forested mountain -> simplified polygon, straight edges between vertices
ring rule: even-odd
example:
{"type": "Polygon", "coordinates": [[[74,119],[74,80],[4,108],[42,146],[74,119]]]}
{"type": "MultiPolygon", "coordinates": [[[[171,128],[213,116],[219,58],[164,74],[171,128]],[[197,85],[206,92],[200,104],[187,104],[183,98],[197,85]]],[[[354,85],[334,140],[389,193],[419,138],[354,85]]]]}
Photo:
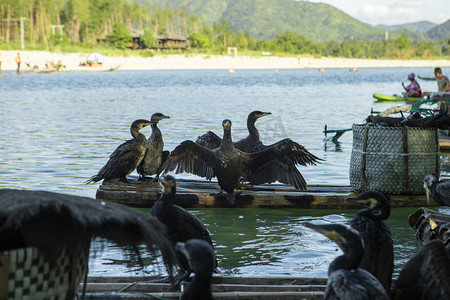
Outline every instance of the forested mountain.
{"type": "Polygon", "coordinates": [[[380,24],[376,26],[378,27],[391,30],[405,30],[405,29],[409,30],[418,31],[424,33],[431,29],[432,28],[438,25],[438,24],[427,21],[418,21],[420,22],[409,23],[394,25],[388,25],[380,24]]]}
{"type": "Polygon", "coordinates": [[[450,19],[444,23],[432,28],[426,32],[429,38],[437,40],[439,39],[443,39],[450,38],[450,19]]]}
{"type": "MultiPolygon", "coordinates": [[[[315,42],[325,42],[333,40],[339,42],[345,39],[366,40],[382,40],[385,36],[385,29],[375,27],[361,22],[351,17],[340,10],[330,5],[321,3],[314,3],[306,1],[280,0],[193,0],[154,0],[161,6],[167,6],[178,9],[185,8],[190,12],[197,14],[203,20],[209,22],[219,22],[223,17],[233,30],[239,32],[245,32],[256,38],[271,40],[279,33],[289,31],[306,37],[315,42]]],[[[139,0],[144,2],[153,0],[139,0]]]]}

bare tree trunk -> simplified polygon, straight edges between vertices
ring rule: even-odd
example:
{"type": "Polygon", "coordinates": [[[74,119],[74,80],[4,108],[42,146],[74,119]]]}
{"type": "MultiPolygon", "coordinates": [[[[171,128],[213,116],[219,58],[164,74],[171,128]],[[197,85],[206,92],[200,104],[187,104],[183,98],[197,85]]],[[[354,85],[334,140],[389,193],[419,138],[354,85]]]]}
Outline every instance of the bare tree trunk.
{"type": "Polygon", "coordinates": [[[5,41],[7,43],[9,43],[10,39],[11,21],[9,21],[11,16],[10,13],[10,7],[9,3],[6,7],[6,24],[5,41]]]}

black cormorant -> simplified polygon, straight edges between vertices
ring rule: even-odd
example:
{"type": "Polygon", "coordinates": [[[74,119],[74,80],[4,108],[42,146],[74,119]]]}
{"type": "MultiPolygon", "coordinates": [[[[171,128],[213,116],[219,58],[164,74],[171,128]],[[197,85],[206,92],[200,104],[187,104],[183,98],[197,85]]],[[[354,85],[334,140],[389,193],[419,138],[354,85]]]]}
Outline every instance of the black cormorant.
{"type": "MultiPolygon", "coordinates": [[[[156,201],[151,210],[150,214],[155,217],[166,226],[168,238],[172,243],[174,248],[177,242],[186,242],[187,240],[196,238],[204,240],[213,246],[210,234],[208,230],[202,222],[198,218],[179,206],[174,204],[176,199],[176,179],[170,175],[164,175],[159,178],[159,181],[162,188],[161,197],[156,201]]],[[[179,258],[180,273],[177,279],[179,281],[189,276],[192,271],[184,258],[177,255],[178,260],[179,258]]],[[[217,260],[215,265],[217,267],[217,260]]]]}
{"type": "Polygon", "coordinates": [[[444,179],[439,181],[439,179],[435,173],[432,172],[427,174],[424,178],[424,184],[423,186],[425,190],[427,198],[429,204],[430,193],[436,201],[442,205],[450,206],[450,179],[444,179]]]}
{"type": "Polygon", "coordinates": [[[169,155],[169,151],[163,151],[164,145],[162,134],[160,130],[157,125],[160,120],[165,119],[170,119],[170,117],[165,115],[161,113],[154,113],[151,118],[151,121],[156,122],[151,125],[152,131],[151,135],[147,141],[147,147],[144,158],[138,166],[137,169],[138,174],[143,178],[146,176],[150,176],[156,174],[156,180],[157,180],[161,171],[161,167],[163,162],[169,155]]]}
{"type": "Polygon", "coordinates": [[[189,284],[181,296],[181,300],[212,300],[211,283],[215,262],[214,261],[215,255],[213,249],[209,243],[201,239],[191,239],[185,242],[180,242],[176,243],[175,248],[176,252],[184,257],[188,263],[190,268],[195,275],[194,279],[189,284]]]}
{"type": "Polygon", "coordinates": [[[339,224],[321,225],[316,225],[309,223],[304,223],[305,226],[323,234],[335,242],[342,250],[345,253],[333,260],[329,267],[328,274],[327,287],[325,293],[324,299],[372,299],[380,300],[389,299],[388,294],[379,281],[371,274],[365,270],[358,267],[364,253],[363,243],[357,231],[339,224]]]}
{"type": "Polygon", "coordinates": [[[111,155],[107,163],[100,170],[97,175],[91,177],[86,183],[96,182],[104,179],[108,180],[117,179],[124,182],[128,182],[126,176],[135,170],[142,160],[145,154],[146,148],[146,139],[145,135],[139,132],[140,129],[154,123],[153,121],[138,119],[131,124],[130,131],[133,138],[121,144],[111,155]]]}
{"type": "Polygon", "coordinates": [[[351,227],[357,230],[364,242],[364,254],[358,268],[365,269],[377,278],[388,292],[390,288],[394,264],[393,242],[390,230],[384,221],[390,216],[390,210],[389,199],[382,193],[374,191],[365,191],[357,196],[347,198],[346,201],[360,203],[367,206],[367,207],[357,212],[351,222],[351,227]]]}
{"type": "MultiPolygon", "coordinates": [[[[233,143],[235,148],[244,152],[251,153],[256,152],[275,146],[284,154],[296,164],[305,166],[309,164],[315,165],[322,160],[311,153],[303,146],[295,142],[288,138],[286,138],[276,143],[269,145],[265,145],[261,142],[258,130],[255,125],[256,120],[264,116],[270,115],[270,112],[253,111],[248,115],[247,122],[247,127],[250,134],[245,138],[233,143]]],[[[221,138],[211,131],[208,131],[205,135],[199,136],[195,143],[210,149],[214,149],[219,147],[221,142],[221,138]]]]}
{"type": "Polygon", "coordinates": [[[186,172],[210,179],[217,176],[219,186],[226,192],[228,201],[233,205],[235,196],[235,189],[239,186],[241,177],[245,181],[254,184],[270,183],[276,181],[292,185],[298,189],[306,190],[306,182],[292,161],[284,155],[275,147],[265,149],[265,150],[253,153],[246,153],[234,148],[231,136],[231,120],[225,119],[222,123],[224,131],[223,138],[219,148],[212,150],[201,146],[191,141],[187,140],[178,145],[171,153],[165,168],[165,172],[171,171],[176,169],[176,173],[186,172]]]}
{"type": "Polygon", "coordinates": [[[430,300],[450,299],[450,249],[445,247],[441,240],[431,240],[422,245],[418,253],[406,263],[400,273],[398,278],[393,284],[393,288],[391,292],[391,299],[398,300],[421,300],[425,299],[430,300]]]}

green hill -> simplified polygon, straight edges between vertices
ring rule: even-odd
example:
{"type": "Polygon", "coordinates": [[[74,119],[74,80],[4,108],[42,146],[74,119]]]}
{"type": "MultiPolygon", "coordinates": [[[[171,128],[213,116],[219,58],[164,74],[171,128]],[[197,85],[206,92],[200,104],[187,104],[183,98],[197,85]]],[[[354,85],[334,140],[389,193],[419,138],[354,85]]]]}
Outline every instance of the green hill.
{"type": "Polygon", "coordinates": [[[153,0],[162,7],[185,8],[190,12],[197,14],[203,20],[209,22],[219,22],[223,17],[234,31],[250,33],[253,37],[269,40],[274,39],[277,34],[288,31],[305,36],[317,43],[331,41],[341,41],[345,39],[366,40],[382,40],[385,36],[385,30],[356,20],[333,6],[327,4],[304,1],[282,0],[196,0],[153,0]]]}
{"type": "Polygon", "coordinates": [[[378,27],[391,30],[407,30],[418,31],[424,33],[430,29],[438,25],[438,24],[433,23],[428,21],[418,21],[420,22],[409,23],[394,25],[386,25],[380,24],[376,26],[378,27]]]}
{"type": "Polygon", "coordinates": [[[450,37],[450,19],[447,21],[437,26],[432,28],[426,32],[429,38],[438,40],[439,39],[445,39],[450,37]]]}

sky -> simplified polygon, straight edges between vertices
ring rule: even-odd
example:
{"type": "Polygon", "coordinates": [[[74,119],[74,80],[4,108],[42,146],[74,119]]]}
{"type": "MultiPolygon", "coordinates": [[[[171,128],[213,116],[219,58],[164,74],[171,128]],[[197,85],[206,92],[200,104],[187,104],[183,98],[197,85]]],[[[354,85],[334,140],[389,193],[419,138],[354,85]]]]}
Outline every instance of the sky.
{"type": "Polygon", "coordinates": [[[337,8],[360,21],[373,25],[377,25],[381,24],[388,25],[394,25],[408,23],[412,23],[426,20],[437,24],[441,24],[450,19],[450,0],[359,0],[307,0],[311,2],[320,2],[329,4],[337,8]]]}

